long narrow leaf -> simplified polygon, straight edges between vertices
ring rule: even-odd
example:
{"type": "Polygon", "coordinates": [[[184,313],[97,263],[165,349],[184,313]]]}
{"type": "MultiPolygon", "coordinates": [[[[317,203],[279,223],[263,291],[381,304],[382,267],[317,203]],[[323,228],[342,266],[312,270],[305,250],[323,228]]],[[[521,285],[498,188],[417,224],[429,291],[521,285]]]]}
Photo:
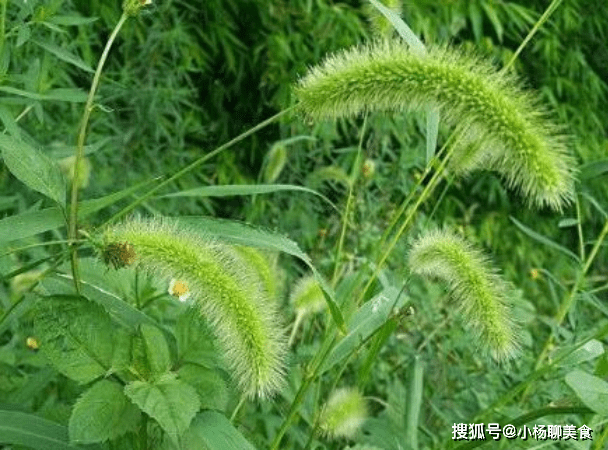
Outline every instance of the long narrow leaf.
{"type": "Polygon", "coordinates": [[[561,245],[538,233],[523,224],[510,215],[510,219],[520,230],[533,239],[541,243],[559,251],[564,254],[570,257],[580,264],[580,258],[575,254],[571,251],[561,245]]]}
{"type": "Polygon", "coordinates": [[[207,186],[159,196],[158,198],[177,197],[218,197],[231,196],[250,195],[271,193],[281,191],[299,191],[309,193],[318,196],[327,202],[334,210],[339,210],[328,198],[316,191],[305,187],[295,185],[275,184],[261,184],[259,185],[231,185],[207,186]]]}
{"type": "Polygon", "coordinates": [[[297,243],[286,237],[277,233],[250,226],[239,222],[198,216],[178,217],[178,221],[195,229],[199,229],[206,234],[215,236],[222,240],[235,244],[260,248],[287,253],[300,259],[311,269],[324,292],[327,303],[333,318],[340,330],[345,334],[346,330],[344,318],[336,302],[333,290],[314,266],[309,256],[300,249],[297,243]]]}
{"type": "Polygon", "coordinates": [[[36,44],[54,55],[59,59],[64,61],[77,67],[85,71],[90,73],[94,73],[94,70],[79,57],[71,53],[65,49],[50,43],[37,40],[31,40],[36,44]]]}
{"type": "Polygon", "coordinates": [[[45,154],[21,140],[10,136],[0,135],[0,147],[2,151],[2,156],[7,167],[14,176],[30,188],[35,190],[50,198],[61,205],[65,205],[66,182],[57,164],[53,161],[45,154]]]}
{"type": "MultiPolygon", "coordinates": [[[[28,237],[61,227],[65,224],[63,215],[58,207],[53,207],[37,211],[30,211],[16,215],[7,217],[0,221],[0,244],[28,237]]],[[[134,186],[98,199],[83,201],[79,209],[79,218],[82,219],[130,195],[139,189],[156,180],[144,182],[134,186]]]]}

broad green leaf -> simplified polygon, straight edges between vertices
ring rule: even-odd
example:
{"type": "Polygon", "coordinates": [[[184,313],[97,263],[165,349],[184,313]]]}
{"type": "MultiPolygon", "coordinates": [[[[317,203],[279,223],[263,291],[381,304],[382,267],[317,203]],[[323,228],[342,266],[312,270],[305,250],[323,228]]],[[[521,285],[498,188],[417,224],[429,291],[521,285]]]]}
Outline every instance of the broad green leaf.
{"type": "Polygon", "coordinates": [[[341,362],[357,349],[371,336],[382,328],[384,324],[389,318],[394,307],[400,308],[405,303],[405,295],[401,294],[399,290],[393,287],[389,287],[362,305],[354,315],[348,326],[349,332],[334,348],[331,353],[326,359],[321,369],[320,374],[322,374],[341,362]]]}
{"type": "Polygon", "coordinates": [[[75,445],[70,445],[68,438],[68,431],[66,427],[34,415],[16,411],[6,411],[0,410],[0,444],[23,446],[33,449],[40,450],[74,450],[83,448],[75,445]]]}
{"type": "Polygon", "coordinates": [[[23,141],[14,138],[10,136],[0,135],[0,146],[5,164],[13,175],[29,187],[52,199],[61,205],[65,205],[66,183],[57,164],[41,152],[23,141]]]}
{"type": "Polygon", "coordinates": [[[105,379],[94,384],[80,397],[74,406],[69,422],[69,435],[71,443],[81,443],[85,444],[103,442],[116,438],[130,431],[135,431],[138,427],[142,412],[124,395],[122,386],[115,382],[105,379]]]}
{"type": "Polygon", "coordinates": [[[20,138],[21,134],[21,131],[11,112],[6,108],[4,106],[0,106],[0,119],[6,130],[10,135],[16,138],[20,138]]]}
{"type": "Polygon", "coordinates": [[[587,407],[604,416],[608,416],[608,382],[580,370],[574,370],[566,375],[565,380],[568,385],[572,388],[579,398],[587,407]]]}
{"type": "Polygon", "coordinates": [[[183,434],[200,408],[200,404],[196,390],[191,386],[180,380],[168,376],[153,383],[142,381],[135,381],[127,385],[124,389],[126,395],[143,411],[156,420],[164,431],[174,438],[183,434]]]}
{"type": "Polygon", "coordinates": [[[112,366],[114,349],[113,340],[115,326],[106,312],[98,305],[83,297],[54,295],[42,298],[36,306],[34,320],[36,336],[39,338],[41,351],[57,369],[66,376],[82,384],[90,382],[99,377],[107,374],[112,366]]]}
{"type": "Polygon", "coordinates": [[[277,233],[250,226],[240,222],[196,216],[176,217],[178,222],[189,226],[195,230],[200,230],[208,235],[212,235],[221,240],[234,244],[248,246],[286,253],[301,259],[312,271],[323,290],[333,319],[342,332],[347,333],[343,316],[335,301],[335,296],[332,289],[323,277],[317,270],[308,256],[299,247],[297,243],[286,237],[277,233]]]}
{"type": "Polygon", "coordinates": [[[204,411],[197,415],[192,424],[184,436],[182,442],[182,447],[191,450],[256,450],[254,446],[246,440],[244,436],[237,430],[223,414],[215,411],[204,411]]]}
{"type": "MultiPolygon", "coordinates": [[[[0,244],[15,240],[21,239],[61,227],[65,225],[65,219],[60,209],[56,207],[35,211],[30,211],[16,215],[7,217],[0,220],[0,244]]],[[[82,219],[104,208],[112,205],[118,201],[130,195],[139,189],[155,181],[151,180],[139,184],[97,199],[84,201],[80,206],[78,212],[79,219],[82,219]]]]}
{"type": "Polygon", "coordinates": [[[557,250],[570,257],[576,261],[576,262],[580,263],[579,257],[571,251],[557,243],[531,229],[520,222],[513,217],[510,217],[511,220],[520,230],[533,239],[541,243],[557,250]]]}
{"type": "Polygon", "coordinates": [[[25,24],[20,24],[19,28],[18,26],[17,40],[15,45],[17,48],[22,46],[22,45],[28,41],[31,36],[31,30],[30,28],[27,24],[23,23],[25,24]]]}
{"type": "Polygon", "coordinates": [[[171,360],[168,346],[165,338],[161,330],[154,326],[146,324],[141,324],[141,334],[145,345],[147,360],[152,374],[155,375],[166,373],[171,367],[171,360]]]}
{"type": "Polygon", "coordinates": [[[327,202],[330,206],[336,210],[338,209],[333,202],[323,195],[311,189],[305,187],[293,185],[273,184],[262,184],[258,185],[231,185],[207,186],[160,196],[157,198],[178,197],[216,197],[233,196],[248,195],[263,194],[281,191],[299,191],[309,193],[318,196],[327,202]]]}
{"type": "Polygon", "coordinates": [[[79,57],[71,53],[64,48],[55,45],[50,43],[37,40],[31,40],[36,44],[54,55],[59,59],[75,66],[85,71],[90,73],[94,73],[94,70],[79,57]]]}
{"type": "Polygon", "coordinates": [[[219,360],[219,354],[214,346],[214,338],[206,323],[201,317],[200,312],[193,308],[189,308],[179,316],[175,325],[175,335],[177,343],[178,360],[180,364],[191,363],[209,368],[213,368],[222,365],[219,360]]]}

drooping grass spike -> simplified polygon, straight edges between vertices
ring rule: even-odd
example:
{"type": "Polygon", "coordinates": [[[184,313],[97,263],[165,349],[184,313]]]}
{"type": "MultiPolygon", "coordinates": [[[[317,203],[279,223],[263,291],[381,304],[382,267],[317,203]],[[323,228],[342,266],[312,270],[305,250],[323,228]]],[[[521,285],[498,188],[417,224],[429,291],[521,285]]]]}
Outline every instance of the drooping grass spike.
{"type": "Polygon", "coordinates": [[[568,154],[564,140],[534,96],[522,90],[518,81],[514,76],[504,72],[497,72],[488,62],[450,47],[428,47],[425,54],[413,53],[400,41],[386,40],[345,51],[330,57],[303,77],[295,89],[301,110],[313,119],[333,119],[355,115],[367,111],[422,110],[435,107],[440,109],[442,119],[463,131],[463,136],[451,159],[451,170],[460,175],[481,167],[495,170],[501,174],[509,186],[518,189],[529,202],[539,207],[546,206],[559,210],[573,199],[574,159],[568,154]]]}
{"type": "Polygon", "coordinates": [[[421,275],[442,279],[448,284],[452,297],[457,301],[464,320],[476,333],[482,346],[497,360],[507,360],[515,356],[519,349],[517,327],[511,317],[509,299],[512,292],[509,286],[490,265],[488,260],[479,250],[475,249],[462,238],[448,231],[431,231],[425,233],[415,241],[409,255],[409,265],[412,272],[421,275]]]}
{"type": "Polygon", "coordinates": [[[275,392],[282,382],[283,374],[283,359],[286,349],[281,322],[276,309],[276,302],[269,300],[266,290],[262,289],[258,273],[241,258],[236,258],[234,251],[231,247],[204,237],[167,220],[151,219],[132,219],[107,229],[104,234],[105,245],[112,247],[117,243],[128,242],[135,251],[135,264],[167,279],[175,279],[186,285],[194,301],[211,325],[224,352],[225,359],[237,385],[248,396],[264,397],[275,392]]]}

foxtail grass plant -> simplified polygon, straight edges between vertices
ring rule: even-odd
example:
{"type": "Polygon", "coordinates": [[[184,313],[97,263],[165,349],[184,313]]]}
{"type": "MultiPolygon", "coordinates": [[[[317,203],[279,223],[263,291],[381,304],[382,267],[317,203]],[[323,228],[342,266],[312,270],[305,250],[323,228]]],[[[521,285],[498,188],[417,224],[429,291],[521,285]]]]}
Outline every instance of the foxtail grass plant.
{"type": "Polygon", "coordinates": [[[430,107],[438,107],[446,123],[468,129],[462,141],[452,157],[451,168],[455,173],[464,174],[481,167],[493,169],[505,178],[509,186],[518,189],[528,202],[539,207],[547,206],[559,211],[573,199],[573,161],[556,126],[546,119],[546,114],[532,94],[524,91],[512,75],[494,70],[490,64],[459,49],[447,47],[428,48],[424,55],[408,50],[401,42],[389,40],[353,48],[330,57],[303,77],[295,91],[302,111],[313,120],[350,117],[364,112],[418,110],[430,107]]]}
{"type": "Polygon", "coordinates": [[[350,388],[341,388],[332,393],[323,407],[319,421],[319,426],[322,433],[331,439],[344,438],[353,438],[355,434],[364,422],[368,415],[366,402],[362,395],[356,389],[350,388]]]}
{"type": "MultiPolygon", "coordinates": [[[[30,221],[40,233],[39,217],[66,223],[68,239],[39,245],[68,244],[47,269],[35,271],[50,258],[43,258],[9,274],[16,300],[0,318],[0,336],[27,305],[33,290],[45,297],[35,311],[61,315],[65,333],[46,317],[36,317],[41,336],[28,336],[24,346],[48,354],[57,371],[82,384],[93,383],[80,398],[69,422],[72,442],[103,443],[131,432],[139,442],[118,444],[142,450],[150,447],[148,420],[153,420],[180,449],[202,436],[213,439],[216,428],[241,444],[245,439],[233,424],[247,400],[267,400],[279,393],[281,423],[267,422],[264,437],[271,437],[270,450],[285,449],[284,436],[300,416],[312,423],[306,448],[313,446],[312,440],[353,439],[369,413],[360,387],[336,390],[359,351],[368,346],[361,373],[368,374],[383,345],[407,317],[403,314],[413,297],[406,281],[378,275],[399,241],[447,173],[455,179],[485,168],[494,171],[531,206],[561,211],[573,201],[576,168],[563,136],[535,95],[523,88],[521,81],[505,70],[497,71],[487,60],[448,45],[413,49],[390,37],[338,52],[307,72],[294,87],[295,105],[280,112],[162,179],[91,231],[81,230],[82,217],[135,193],[138,186],[80,206],[79,194],[90,174],[85,155],[86,136],[104,65],[121,28],[152,1],[124,0],[122,14],[109,37],[95,71],[78,130],[76,153],[61,164],[72,186],[68,213],[54,191],[36,179],[28,184],[60,204],[55,210],[31,211],[30,221]],[[332,257],[323,260],[331,278],[330,284],[296,243],[283,236],[235,222],[203,232],[171,218],[124,218],[139,206],[154,210],[146,201],[228,148],[282,118],[296,111],[312,122],[365,116],[350,172],[332,161],[317,173],[319,179],[339,180],[348,190],[332,257]],[[423,175],[395,212],[377,246],[371,277],[366,266],[349,279],[343,259],[361,195],[383,171],[375,155],[365,154],[365,139],[373,113],[439,111],[441,120],[454,131],[440,151],[433,153],[423,175]],[[287,340],[280,312],[282,298],[275,253],[279,250],[297,257],[315,274],[302,277],[292,289],[288,304],[296,316],[287,340]],[[97,249],[108,270],[98,275],[99,286],[79,273],[79,251],[88,245],[97,249]],[[305,339],[293,346],[301,323],[328,306],[332,317],[318,340],[305,339]],[[229,421],[208,393],[225,393],[224,366],[241,398],[229,421]],[[106,287],[109,279],[135,286],[124,298],[106,287]],[[59,266],[70,258],[73,286],[67,294],[61,283],[70,277],[59,266]],[[290,348],[294,353],[293,364],[301,365],[285,383],[290,348]],[[117,431],[106,428],[117,416],[126,418],[117,431]],[[320,400],[321,392],[331,392],[327,403],[320,400]],[[340,307],[348,311],[347,327],[340,307]],[[225,363],[216,367],[215,355],[225,363]],[[333,379],[330,390],[323,384],[333,379]],[[215,341],[206,331],[209,325],[215,341]]],[[[398,255],[413,274],[444,281],[457,305],[459,314],[475,334],[478,342],[496,360],[503,363],[520,355],[520,327],[511,312],[512,288],[492,267],[487,257],[459,236],[446,230],[423,233],[413,244],[408,255],[398,255]]],[[[310,136],[279,140],[268,153],[257,178],[269,184],[287,176],[292,156],[285,146],[310,136]]],[[[565,297],[554,319],[559,326],[565,319],[608,232],[606,224],[587,259],[579,221],[581,260],[585,260],[570,293],[565,297]]],[[[417,442],[416,430],[423,388],[420,368],[408,421],[410,442],[417,442]]],[[[553,338],[552,333],[525,388],[542,375],[553,338]]],[[[390,22],[373,15],[379,35],[391,35],[390,22]]],[[[0,8],[0,48],[4,45],[4,21],[7,1],[0,8]]],[[[4,157],[8,155],[15,140],[2,139],[4,157]]],[[[48,162],[45,175],[61,174],[59,167],[48,162]]],[[[22,175],[24,157],[8,169],[22,175]]],[[[402,2],[390,1],[387,6],[397,13],[402,2]]],[[[65,185],[56,180],[59,190],[65,194],[65,185]]],[[[546,13],[531,34],[547,19],[546,13]]]]}
{"type": "Polygon", "coordinates": [[[489,264],[489,260],[481,253],[454,233],[445,230],[426,232],[414,243],[410,252],[408,263],[412,272],[429,277],[442,279],[448,284],[451,294],[458,303],[459,309],[465,321],[474,331],[478,342],[497,360],[507,360],[516,356],[519,348],[516,326],[509,311],[510,306],[509,297],[511,289],[489,264]]]}
{"type": "Polygon", "coordinates": [[[133,252],[127,257],[125,252],[115,252],[114,259],[119,261],[119,265],[135,265],[160,277],[173,278],[185,283],[197,306],[213,328],[225,354],[225,360],[238,387],[247,396],[264,398],[274,393],[281,385],[283,379],[285,347],[282,327],[275,303],[259,280],[259,267],[261,263],[258,257],[254,258],[255,264],[251,264],[251,254],[241,248],[238,252],[250,256],[247,260],[236,258],[231,248],[188,230],[179,228],[167,220],[143,219],[136,218],[110,227],[105,230],[103,237],[105,247],[130,246],[133,252]]]}

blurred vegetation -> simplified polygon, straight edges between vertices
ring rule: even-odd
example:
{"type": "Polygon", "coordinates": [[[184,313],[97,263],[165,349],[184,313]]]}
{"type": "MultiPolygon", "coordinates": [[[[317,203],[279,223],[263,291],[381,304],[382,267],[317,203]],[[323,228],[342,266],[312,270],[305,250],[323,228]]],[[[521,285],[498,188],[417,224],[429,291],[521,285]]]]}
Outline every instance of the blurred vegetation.
{"type": "MultiPolygon", "coordinates": [[[[506,278],[519,288],[516,312],[523,324],[524,353],[512,369],[502,369],[470,350],[476,347],[441,288],[414,278],[408,288],[415,310],[415,320],[404,319],[386,342],[371,371],[366,370],[365,350],[343,374],[343,384],[365,386],[365,394],[385,402],[372,402],[361,442],[388,450],[399,448],[385,436],[402,433],[408,387],[416,354],[425,360],[424,400],[419,421],[419,448],[442,448],[450,439],[452,422],[468,422],[532,370],[564,292],[575,283],[577,266],[562,253],[531,238],[512,219],[579,255],[581,234],[587,255],[608,216],[608,1],[570,0],[561,3],[510,68],[542,99],[568,137],[570,146],[580,165],[577,203],[560,214],[526,209],[521,198],[504,187],[495,175],[483,173],[442,185],[433,199],[425,204],[409,238],[401,239],[381,275],[393,285],[402,285],[409,275],[405,261],[410,242],[420,230],[446,224],[487,250],[506,278]]],[[[297,0],[209,0],[198,2],[170,0],[156,2],[122,29],[104,71],[89,129],[87,155],[91,169],[89,182],[80,195],[88,200],[161,176],[167,177],[207,152],[294,103],[291,93],[294,82],[327,54],[376,38],[363,1],[297,0]]],[[[364,156],[375,168],[352,184],[354,196],[340,266],[344,278],[373,261],[377,243],[396,208],[419,180],[425,168],[425,119],[422,115],[395,113],[362,118],[311,124],[294,115],[256,134],[172,184],[163,194],[212,185],[263,183],[268,177],[269,159],[279,152],[285,160],[270,182],[312,187],[344,210],[362,132],[364,156]]],[[[73,155],[78,125],[94,69],[110,32],[121,15],[121,2],[69,0],[0,0],[5,11],[0,48],[0,124],[11,133],[18,125],[22,138],[58,161],[73,155]]],[[[331,275],[343,218],[322,199],[303,192],[235,197],[180,197],[146,200],[141,209],[145,214],[205,215],[242,220],[284,233],[300,244],[323,273],[331,275]]],[[[499,69],[508,62],[547,6],[547,1],[422,0],[402,2],[402,18],[425,43],[461,45],[491,59],[499,69]]],[[[41,356],[22,344],[32,328],[27,315],[20,330],[0,329],[0,345],[18,349],[13,355],[0,351],[0,404],[22,401],[22,407],[65,425],[82,387],[45,367],[41,356]]],[[[584,281],[584,290],[559,333],[559,348],[571,345],[608,318],[608,253],[604,242],[584,281]]],[[[239,413],[240,429],[260,449],[272,439],[287,403],[282,398],[275,403],[245,404],[239,413]]],[[[549,403],[569,405],[573,395],[560,382],[568,366],[558,366],[533,395],[500,410],[504,417],[514,417],[549,403]]],[[[0,210],[3,217],[51,205],[14,178],[3,164],[0,170],[0,210]]],[[[2,276],[29,271],[27,264],[50,255],[39,247],[0,258],[2,276]]],[[[302,340],[295,350],[295,362],[310,357],[326,318],[315,318],[302,326],[302,340]]],[[[315,401],[308,399],[301,415],[306,419],[287,434],[283,448],[305,448],[315,401]]],[[[0,287],[0,314],[7,311],[27,280],[7,277],[0,287]]],[[[303,264],[281,257],[287,287],[306,270],[303,264]]],[[[597,361],[585,363],[606,380],[608,360],[604,351],[597,361]]],[[[63,238],[57,231],[20,241],[15,247],[63,238]]],[[[123,204],[112,205],[88,225],[102,223],[123,204]]],[[[289,377],[291,388],[302,375],[296,367],[289,377]]],[[[295,313],[284,298],[285,316],[292,320],[295,313]]],[[[339,441],[322,448],[345,448],[345,441],[339,441]]],[[[583,423],[571,415],[558,422],[583,423]]],[[[447,130],[440,129],[439,145],[446,141],[447,130]]],[[[228,417],[239,399],[233,397],[227,410],[228,417]]],[[[584,422],[599,432],[602,423],[584,422]]]]}

